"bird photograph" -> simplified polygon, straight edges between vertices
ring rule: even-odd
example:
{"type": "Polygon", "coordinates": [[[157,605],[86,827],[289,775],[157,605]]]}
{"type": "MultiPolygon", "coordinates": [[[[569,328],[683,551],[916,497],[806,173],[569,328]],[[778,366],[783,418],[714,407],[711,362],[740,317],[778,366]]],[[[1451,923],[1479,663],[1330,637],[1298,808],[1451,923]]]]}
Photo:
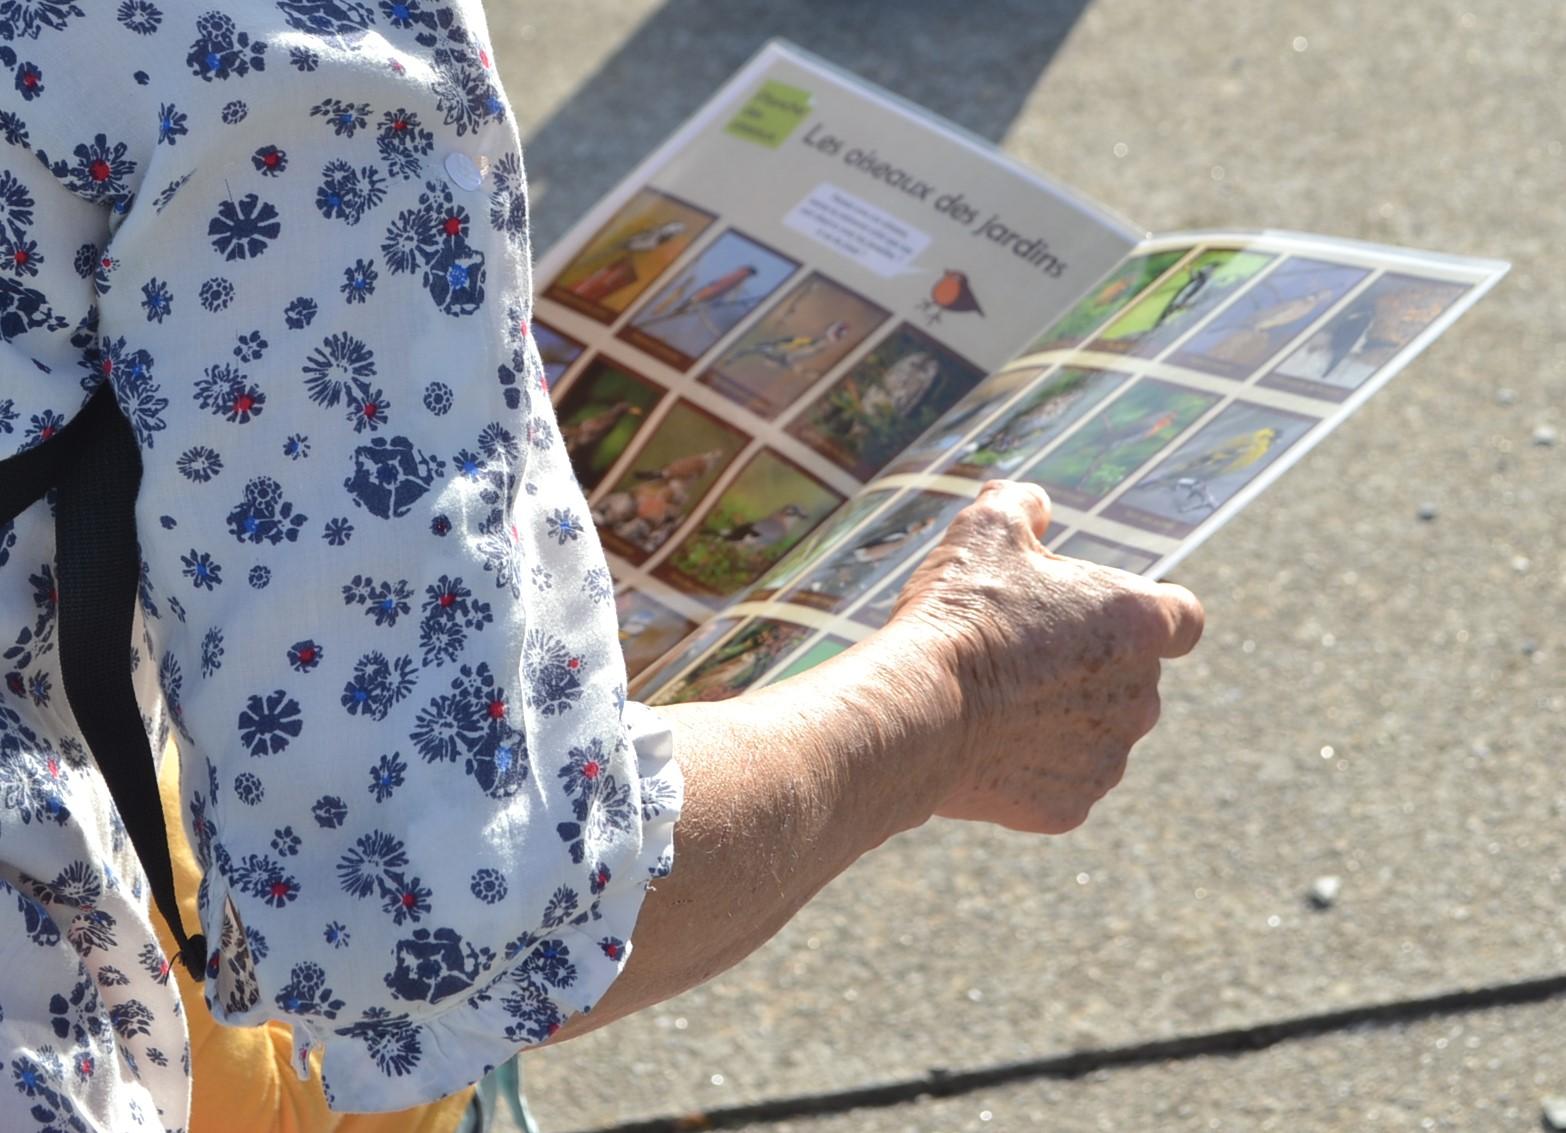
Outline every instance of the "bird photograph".
{"type": "Polygon", "coordinates": [[[876,346],[788,428],[791,433],[863,481],[877,474],[943,413],[981,380],[984,372],[906,324],[876,346]]]}
{"type": "Polygon", "coordinates": [[[918,310],[925,315],[927,325],[934,325],[940,322],[943,314],[973,313],[982,318],[984,313],[973,291],[967,275],[963,271],[946,269],[932,287],[928,296],[918,304],[918,310]]]}
{"type": "Polygon", "coordinates": [[[616,596],[620,646],[625,658],[628,677],[633,677],[665,653],[696,628],[696,624],[639,590],[628,588],[616,596]]]}
{"type": "Polygon", "coordinates": [[[593,502],[590,511],[607,546],[638,561],[657,551],[684,522],[710,486],[746,442],[745,435],[685,402],[679,402],[667,413],[611,489],[593,502]]]}
{"type": "Polygon", "coordinates": [[[1462,292],[1461,285],[1385,275],[1351,302],[1277,367],[1276,374],[1328,384],[1339,389],[1355,389],[1435,320],[1462,292]]]}
{"type": "Polygon", "coordinates": [[[1192,528],[1221,506],[1313,425],[1316,420],[1267,407],[1238,402],[1231,404],[1181,446],[1161,461],[1115,502],[1115,508],[1138,509],[1192,528]]]}
{"type": "Polygon", "coordinates": [[[628,308],[712,223],[713,216],[656,190],[644,187],[611,219],[554,280],[547,292],[551,297],[603,321],[610,321],[628,308]]]}
{"type": "Polygon", "coordinates": [[[565,392],[556,408],[560,432],[577,479],[585,491],[591,491],[625,451],[661,397],[661,389],[601,357],[592,362],[565,392]]]}
{"type": "Polygon", "coordinates": [[[1165,276],[1160,283],[1146,291],[1088,343],[1085,349],[1150,356],[1158,353],[1275,259],[1272,255],[1221,249],[1205,252],[1165,276]]]}
{"type": "Polygon", "coordinates": [[[1022,475],[1041,484],[1065,503],[1081,507],[1097,501],[1173,440],[1218,400],[1218,395],[1144,378],[1085,422],[1041,462],[1022,475]]]}
{"type": "Polygon", "coordinates": [[[1105,371],[1067,367],[1054,374],[1035,391],[1019,401],[977,437],[960,446],[945,473],[983,478],[1007,476],[1035,456],[1068,426],[1083,416],[1123,383],[1126,376],[1105,371]]]}
{"type": "Polygon", "coordinates": [[[658,693],[651,703],[662,704],[726,699],[741,692],[770,670],[783,655],[806,638],[811,632],[806,626],[767,619],[755,619],[702,660],[683,677],[658,693]]]}
{"type": "Polygon", "coordinates": [[[888,317],[888,312],[816,273],[793,288],[736,339],[698,380],[763,416],[775,417],[827,373],[888,317]]]}
{"type": "Polygon", "coordinates": [[[624,336],[634,342],[651,338],[675,354],[675,364],[690,365],[762,303],[798,267],[796,263],[733,231],[725,232],[651,298],[632,317],[624,336]]]}
{"type": "Polygon", "coordinates": [[[811,605],[835,608],[852,600],[897,568],[910,556],[928,546],[948,521],[970,500],[966,497],[927,491],[913,491],[838,542],[816,567],[797,581],[786,597],[797,596],[811,605]]]}
{"type": "Polygon", "coordinates": [[[753,593],[757,595],[781,590],[812,568],[839,539],[897,494],[895,490],[864,491],[852,497],[800,540],[759,579],[753,593]]]}
{"type": "Polygon", "coordinates": [[[726,487],[697,527],[670,555],[659,577],[683,589],[692,584],[705,594],[730,597],[755,582],[843,502],[842,496],[770,450],[762,449],[726,487]]]}
{"type": "Polygon", "coordinates": [[[1185,254],[1184,248],[1139,256],[1126,261],[1089,295],[1056,322],[1023,353],[1031,353],[1080,345],[1098,327],[1137,297],[1185,254]]]}
{"type": "Polygon", "coordinates": [[[582,354],[585,349],[584,345],[568,338],[535,319],[529,327],[542,363],[546,383],[551,389],[557,385],[570,367],[582,354]]]}

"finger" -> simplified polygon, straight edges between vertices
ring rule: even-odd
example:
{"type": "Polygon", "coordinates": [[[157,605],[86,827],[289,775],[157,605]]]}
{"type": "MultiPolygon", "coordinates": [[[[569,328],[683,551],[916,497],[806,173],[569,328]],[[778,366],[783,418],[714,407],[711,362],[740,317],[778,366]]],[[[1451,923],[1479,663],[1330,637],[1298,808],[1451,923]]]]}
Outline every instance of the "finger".
{"type": "Polygon", "coordinates": [[[1019,513],[1034,538],[1041,542],[1050,525],[1052,512],[1052,504],[1047,492],[1039,485],[1023,482],[998,479],[985,482],[977,498],[1019,513]]]}
{"type": "Polygon", "coordinates": [[[1190,653],[1201,639],[1205,622],[1205,612],[1199,600],[1185,587],[1170,583],[1157,583],[1156,589],[1169,620],[1168,635],[1160,656],[1167,658],[1177,658],[1190,653]]]}

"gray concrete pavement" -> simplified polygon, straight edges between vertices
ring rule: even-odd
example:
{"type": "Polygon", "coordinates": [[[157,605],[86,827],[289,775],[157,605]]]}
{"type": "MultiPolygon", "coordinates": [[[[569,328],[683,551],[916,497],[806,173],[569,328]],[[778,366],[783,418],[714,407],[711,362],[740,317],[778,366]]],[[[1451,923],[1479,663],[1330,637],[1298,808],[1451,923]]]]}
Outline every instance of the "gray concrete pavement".
{"type": "MultiPolygon", "coordinates": [[[[1559,517],[1566,513],[1566,443],[1534,444],[1540,425],[1566,431],[1566,273],[1552,254],[1566,233],[1565,19],[1554,0],[1505,3],[1095,0],[1091,3],[860,4],[597,0],[533,7],[489,0],[489,20],[507,89],[527,132],[540,241],[557,235],[771,34],[786,35],[988,135],[1028,162],[1152,229],[1233,224],[1288,227],[1512,259],[1513,274],[1457,327],[1180,570],[1208,605],[1209,635],[1196,656],[1167,670],[1165,723],[1136,751],[1125,783],[1070,837],[1048,841],[940,821],[890,843],[832,884],[760,953],[708,986],[575,1043],[527,1056],[529,1091],[547,1133],[1013,1059],[1566,971],[1566,787],[1558,763],[1566,730],[1566,570],[1559,517]],[[1321,873],[1345,879],[1336,908],[1311,911],[1304,892],[1321,873]]],[[[1386,1036],[1316,1039],[1313,1056],[1270,1054],[1210,1066],[1115,1073],[1102,1082],[1025,1090],[1013,1128],[1418,1128],[1405,1090],[1446,1087],[1386,1036]],[[1314,1064],[1362,1072],[1385,1116],[1302,1083],[1314,1064]]],[[[1527,1091],[1479,1067],[1429,1115],[1453,1129],[1537,1128],[1527,1091]]],[[[956,1101],[909,1108],[842,1129],[968,1129],[979,1107],[956,1101]]],[[[1520,1039],[1507,1063],[1541,1092],[1566,1093],[1566,1066],[1520,1039]]],[[[1526,1036],[1554,1046],[1566,1008],[1527,1008],[1526,1036]]]]}

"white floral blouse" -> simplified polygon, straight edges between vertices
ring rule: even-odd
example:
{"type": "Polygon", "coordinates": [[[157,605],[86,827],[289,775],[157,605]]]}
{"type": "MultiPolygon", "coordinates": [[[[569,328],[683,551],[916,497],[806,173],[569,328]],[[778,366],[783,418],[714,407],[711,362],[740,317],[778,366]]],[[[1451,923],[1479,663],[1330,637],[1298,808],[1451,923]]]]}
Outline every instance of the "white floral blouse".
{"type": "MultiPolygon", "coordinates": [[[[683,789],[666,728],[626,695],[609,576],[554,420],[532,338],[527,203],[518,134],[477,0],[285,0],[225,5],[169,0],[0,0],[0,459],[51,438],[105,382],[134,428],[145,469],[136,514],[143,568],[137,641],[102,643],[130,651],[155,749],[172,736],[180,753],[186,828],[202,867],[201,924],[209,943],[207,1005],[226,1024],[292,1023],[300,1068],[322,1043],[327,1094],[339,1110],[395,1110],[453,1092],[595,1003],[622,968],[648,880],[668,872],[683,789]]],[[[176,989],[148,922],[146,883],[60,688],[51,505],[42,501],[0,529],[0,1125],[10,1131],[184,1129],[191,1063],[176,989]]]]}

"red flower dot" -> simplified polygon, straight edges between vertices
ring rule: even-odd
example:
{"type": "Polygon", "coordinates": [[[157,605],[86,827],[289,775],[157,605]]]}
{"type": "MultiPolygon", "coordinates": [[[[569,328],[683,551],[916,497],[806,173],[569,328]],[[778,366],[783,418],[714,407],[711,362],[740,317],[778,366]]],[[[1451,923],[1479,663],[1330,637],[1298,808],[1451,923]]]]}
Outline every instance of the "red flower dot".
{"type": "Polygon", "coordinates": [[[600,771],[600,765],[595,761],[590,760],[583,766],[583,773],[586,778],[591,779],[596,779],[600,771]]]}
{"type": "Polygon", "coordinates": [[[280,158],[277,151],[271,151],[264,155],[263,160],[264,164],[270,167],[275,167],[279,162],[280,158]]]}
{"type": "Polygon", "coordinates": [[[486,51],[481,48],[479,52],[479,56],[482,64],[487,69],[490,65],[490,61],[486,51]]]}
{"type": "Polygon", "coordinates": [[[459,235],[461,228],[461,222],[459,217],[452,215],[444,219],[443,226],[444,232],[448,235],[459,235]]]}
{"type": "Polygon", "coordinates": [[[406,891],[401,895],[400,902],[404,908],[412,908],[416,902],[416,895],[410,891],[406,891]]]}
{"type": "Polygon", "coordinates": [[[619,946],[611,944],[606,947],[605,951],[608,958],[617,959],[620,953],[620,949],[619,946]]]}
{"type": "Polygon", "coordinates": [[[313,648],[306,648],[299,651],[299,659],[301,663],[307,664],[313,661],[316,656],[316,650],[313,648]]]}
{"type": "Polygon", "coordinates": [[[14,260],[19,265],[27,263],[30,259],[30,253],[25,249],[17,249],[14,254],[14,260]]]}
{"type": "Polygon", "coordinates": [[[451,593],[442,593],[438,600],[438,604],[443,607],[449,607],[453,605],[455,601],[455,596],[451,593]]]}
{"type": "Polygon", "coordinates": [[[289,891],[288,885],[283,881],[273,882],[269,889],[269,891],[272,897],[280,899],[286,897],[289,891]]]}
{"type": "MultiPolygon", "coordinates": [[[[45,427],[40,431],[40,435],[43,440],[51,439],[55,435],[56,431],[54,426],[50,425],[45,427]]],[[[53,592],[50,599],[54,602],[57,602],[58,598],[57,592],[53,592]]]]}
{"type": "Polygon", "coordinates": [[[518,329],[519,333],[522,338],[527,338],[530,332],[528,323],[524,320],[520,320],[518,324],[518,329]]]}
{"type": "Polygon", "coordinates": [[[33,73],[29,72],[23,75],[22,81],[25,86],[31,88],[35,87],[38,82],[38,76],[33,73]]]}
{"type": "Polygon", "coordinates": [[[111,373],[113,368],[113,360],[110,358],[105,358],[102,362],[101,369],[104,374],[107,375],[111,373]]]}
{"type": "Polygon", "coordinates": [[[106,270],[113,268],[113,261],[111,257],[104,256],[100,261],[100,266],[106,270]]]}
{"type": "Polygon", "coordinates": [[[46,762],[48,771],[51,778],[59,778],[59,765],[57,759],[51,756],[46,762]]]}
{"type": "Polygon", "coordinates": [[[500,719],[504,717],[505,713],[505,704],[501,699],[489,702],[487,711],[490,718],[495,719],[500,719]]]}
{"type": "Polygon", "coordinates": [[[244,393],[236,397],[234,404],[234,412],[241,414],[249,413],[254,407],[254,397],[248,393],[244,393]]]}
{"type": "Polygon", "coordinates": [[[401,118],[397,118],[393,124],[393,129],[397,131],[402,131],[407,129],[407,122],[401,118]]]}
{"type": "Polygon", "coordinates": [[[570,669],[575,670],[579,668],[581,664],[581,659],[576,657],[568,659],[567,666],[570,669]]]}
{"type": "Polygon", "coordinates": [[[111,168],[107,162],[101,158],[92,162],[89,167],[89,171],[91,178],[95,181],[101,182],[107,180],[111,174],[111,168]]]}

